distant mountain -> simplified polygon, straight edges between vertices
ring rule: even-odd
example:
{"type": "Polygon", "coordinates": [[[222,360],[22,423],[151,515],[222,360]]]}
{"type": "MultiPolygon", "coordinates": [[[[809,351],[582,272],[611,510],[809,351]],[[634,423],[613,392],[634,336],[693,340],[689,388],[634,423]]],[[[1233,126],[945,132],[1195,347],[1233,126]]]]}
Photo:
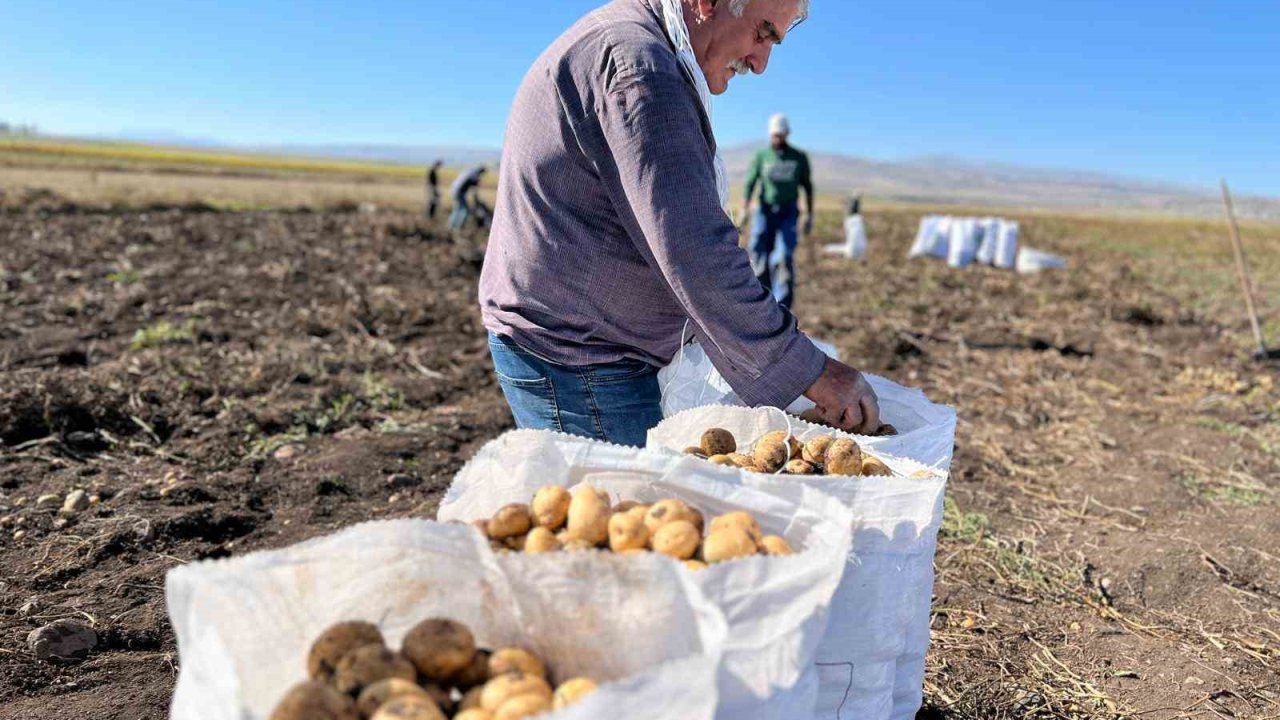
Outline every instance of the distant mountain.
{"type": "Polygon", "coordinates": [[[344,144],[316,145],[289,144],[274,146],[239,147],[239,149],[270,154],[385,162],[416,165],[428,165],[440,158],[447,166],[462,166],[482,163],[496,165],[500,157],[500,150],[486,147],[389,145],[380,144],[350,145],[344,144]]]}

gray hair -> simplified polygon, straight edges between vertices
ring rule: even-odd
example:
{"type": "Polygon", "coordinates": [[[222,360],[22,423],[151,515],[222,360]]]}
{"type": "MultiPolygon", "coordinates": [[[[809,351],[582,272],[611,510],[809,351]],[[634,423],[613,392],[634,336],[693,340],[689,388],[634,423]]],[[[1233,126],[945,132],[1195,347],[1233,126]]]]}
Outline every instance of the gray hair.
{"type": "MultiPolygon", "coordinates": [[[[747,6],[752,0],[730,0],[730,10],[733,15],[737,17],[741,17],[747,6]]],[[[798,11],[796,23],[797,24],[807,18],[809,13],[810,0],[798,0],[798,11]]]]}

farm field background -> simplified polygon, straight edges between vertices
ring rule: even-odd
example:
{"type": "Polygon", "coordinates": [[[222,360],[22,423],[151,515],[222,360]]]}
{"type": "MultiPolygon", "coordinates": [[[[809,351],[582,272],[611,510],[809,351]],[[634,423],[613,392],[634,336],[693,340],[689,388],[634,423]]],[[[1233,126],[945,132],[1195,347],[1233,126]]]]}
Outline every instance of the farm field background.
{"type": "MultiPolygon", "coordinates": [[[[177,673],[177,653],[164,609],[163,573],[178,564],[285,545],[373,518],[430,517],[451,477],[474,450],[512,425],[492,372],[475,302],[476,264],[458,255],[440,228],[421,218],[421,168],[275,158],[177,157],[134,145],[108,154],[0,144],[0,630],[0,717],[163,718],[177,673]],[[90,620],[103,638],[98,650],[79,665],[37,663],[25,644],[29,631],[64,616],[90,620]],[[60,516],[61,497],[79,487],[100,501],[75,515],[60,516]]],[[[921,215],[946,209],[868,202],[869,256],[860,264],[818,254],[816,247],[840,240],[839,198],[831,197],[799,256],[797,316],[807,332],[835,343],[854,365],[916,387],[959,410],[961,423],[940,544],[925,718],[1269,718],[1280,713],[1280,373],[1255,362],[1223,222],[1020,211],[1003,213],[1024,223],[1024,244],[1067,256],[1070,269],[1033,276],[904,259],[921,215]]],[[[1280,225],[1243,225],[1269,338],[1280,345],[1280,225]]]]}

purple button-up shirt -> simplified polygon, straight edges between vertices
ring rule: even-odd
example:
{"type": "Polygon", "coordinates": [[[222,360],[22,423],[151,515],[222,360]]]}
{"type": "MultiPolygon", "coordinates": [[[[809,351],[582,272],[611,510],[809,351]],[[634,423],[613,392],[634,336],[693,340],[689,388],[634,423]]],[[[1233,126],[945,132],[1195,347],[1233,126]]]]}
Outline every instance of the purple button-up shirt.
{"type": "Polygon", "coordinates": [[[819,378],[825,359],[758,282],[718,197],[713,162],[715,143],[709,120],[665,33],[655,0],[616,0],[581,19],[542,54],[524,78],[513,104],[503,147],[497,201],[479,292],[485,327],[550,361],[574,367],[630,358],[665,366],[678,351],[686,325],[739,396],[750,405],[787,406],[819,378]]]}

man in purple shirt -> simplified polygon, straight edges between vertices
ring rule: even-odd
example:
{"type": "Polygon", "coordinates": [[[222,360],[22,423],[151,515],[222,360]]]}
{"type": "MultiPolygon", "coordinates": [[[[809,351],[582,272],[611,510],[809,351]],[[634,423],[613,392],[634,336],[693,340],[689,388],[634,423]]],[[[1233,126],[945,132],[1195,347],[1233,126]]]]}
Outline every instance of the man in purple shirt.
{"type": "Polygon", "coordinates": [[[739,396],[748,404],[784,407],[803,395],[814,401],[827,424],[867,433],[880,428],[877,399],[860,371],[825,357],[798,329],[793,315],[779,307],[756,279],[725,206],[728,192],[710,123],[709,96],[723,93],[735,75],[765,72],[773,48],[806,15],[808,0],[615,0],[581,19],[543,53],[523,80],[515,98],[504,143],[495,216],[480,284],[480,304],[499,381],[519,426],[556,430],[629,445],[644,445],[646,431],[662,419],[657,369],[669,363],[683,343],[695,337],[739,396]]]}

